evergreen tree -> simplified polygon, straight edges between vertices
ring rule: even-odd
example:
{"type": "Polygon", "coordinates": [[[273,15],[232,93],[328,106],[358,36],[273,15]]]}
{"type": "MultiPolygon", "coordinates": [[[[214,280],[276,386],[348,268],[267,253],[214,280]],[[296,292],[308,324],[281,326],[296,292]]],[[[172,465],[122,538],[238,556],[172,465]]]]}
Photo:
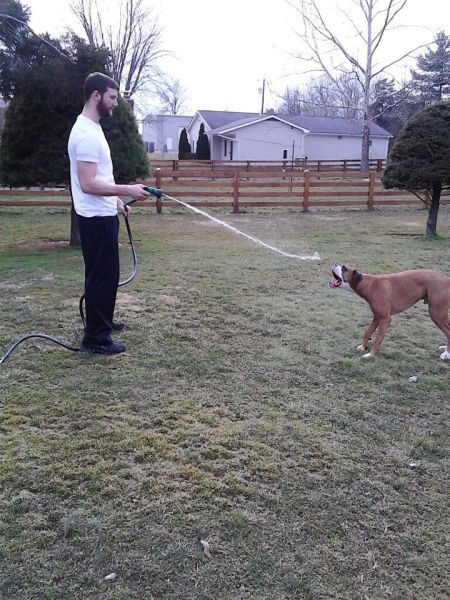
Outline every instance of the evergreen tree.
{"type": "Polygon", "coordinates": [[[388,131],[395,137],[409,118],[416,112],[422,108],[421,103],[408,86],[400,90],[396,89],[394,81],[383,78],[375,82],[374,89],[375,100],[370,107],[370,113],[375,123],[388,131]]]}
{"type": "Polygon", "coordinates": [[[429,207],[426,229],[426,236],[436,235],[437,220],[442,190],[450,188],[450,102],[440,102],[424,108],[409,119],[398,135],[390,154],[388,164],[382,176],[382,182],[385,188],[405,189],[420,197],[429,207]]]}
{"type": "MultiPolygon", "coordinates": [[[[104,50],[95,51],[75,35],[65,39],[68,56],[64,56],[49,49],[45,60],[35,57],[14,71],[14,94],[6,111],[0,146],[0,182],[12,186],[69,185],[69,162],[67,152],[67,142],[71,127],[83,107],[83,83],[88,74],[95,71],[106,72],[105,65],[107,54],[104,50]]],[[[134,116],[124,101],[120,99],[112,118],[101,123],[111,147],[111,153],[117,182],[131,181],[148,176],[148,163],[143,144],[134,116]]]]}
{"type": "Polygon", "coordinates": [[[191,152],[191,146],[188,140],[188,138],[186,128],[183,128],[181,132],[179,140],[178,153],[178,158],[179,160],[183,160],[185,158],[186,154],[190,154],[191,152]]]}
{"type": "Polygon", "coordinates": [[[33,60],[16,68],[13,79],[14,94],[6,110],[0,148],[0,182],[12,186],[32,186],[69,185],[69,167],[67,152],[67,140],[72,126],[83,105],[83,81],[91,70],[101,70],[104,64],[104,52],[93,54],[78,38],[74,38],[75,52],[70,60],[51,50],[44,60],[35,56],[33,60]]]}
{"type": "Polygon", "coordinates": [[[444,31],[438,32],[434,41],[435,49],[429,49],[417,59],[417,71],[412,72],[414,86],[418,95],[421,97],[423,105],[428,105],[442,100],[450,94],[450,36],[447,36],[444,31]]]}
{"type": "Polygon", "coordinates": [[[48,34],[41,36],[34,34],[28,25],[30,18],[30,9],[18,0],[0,0],[0,94],[5,99],[12,99],[21,76],[26,74],[26,69],[33,67],[45,60],[51,59],[59,53],[64,56],[58,40],[52,40],[48,34]]]}
{"type": "MultiPolygon", "coordinates": [[[[70,181],[67,142],[71,128],[83,106],[83,84],[88,74],[97,71],[106,72],[107,53],[104,49],[94,50],[78,37],[71,35],[57,41],[53,41],[51,46],[38,38],[28,38],[24,35],[22,40],[23,60],[15,64],[14,69],[8,70],[8,80],[0,79],[0,86],[6,81],[13,94],[5,113],[0,146],[0,183],[12,186],[47,186],[61,185],[68,186],[70,181]],[[59,52],[57,45],[65,51],[59,52]]],[[[116,180],[122,182],[145,178],[148,174],[149,166],[143,143],[134,116],[125,101],[119,98],[119,105],[111,118],[101,122],[110,145],[116,180]]],[[[71,229],[71,245],[79,244],[77,223],[72,210],[71,229]]]]}
{"type": "Polygon", "coordinates": [[[101,124],[111,149],[111,155],[113,163],[114,176],[116,183],[126,183],[148,177],[149,173],[149,163],[142,138],[139,133],[137,123],[131,108],[127,101],[119,96],[118,106],[114,109],[112,118],[102,119],[101,124]]]}
{"type": "Polygon", "coordinates": [[[210,160],[210,146],[208,137],[204,130],[204,124],[202,123],[199,129],[199,133],[197,143],[196,154],[196,158],[204,160],[210,160]]]}

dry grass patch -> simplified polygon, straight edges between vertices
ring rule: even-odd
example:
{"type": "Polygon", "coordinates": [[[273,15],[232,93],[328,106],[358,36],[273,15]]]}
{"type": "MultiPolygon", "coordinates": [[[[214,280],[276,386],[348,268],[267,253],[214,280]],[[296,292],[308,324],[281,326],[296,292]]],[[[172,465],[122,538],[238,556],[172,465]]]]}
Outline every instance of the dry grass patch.
{"type": "MultiPolygon", "coordinates": [[[[191,600],[393,599],[437,599],[446,597],[446,510],[447,408],[450,365],[440,361],[438,347],[443,341],[422,304],[395,318],[375,361],[363,361],[354,349],[369,318],[369,308],[356,296],[327,289],[331,263],[346,261],[364,271],[383,272],[423,266],[448,271],[449,236],[424,240],[425,211],[411,210],[261,213],[217,216],[272,245],[293,253],[319,250],[321,262],[300,262],[271,252],[198,217],[178,210],[156,215],[137,209],[131,221],[141,266],[136,280],[119,292],[117,314],[127,322],[122,338],[130,350],[117,358],[76,354],[39,340],[23,343],[0,368],[1,408],[0,508],[2,528],[0,597],[6,599],[113,600],[191,600]],[[205,556],[200,539],[209,541],[212,556],[205,556]],[[111,572],[118,574],[114,582],[103,579],[111,572]]],[[[82,337],[76,302],[81,292],[82,264],[79,250],[65,247],[41,251],[68,230],[68,214],[63,211],[10,211],[2,223],[0,274],[0,351],[23,332],[41,330],[77,344],[82,337]],[[27,247],[14,248],[17,231],[27,231],[27,247]]],[[[441,210],[439,230],[449,232],[449,207],[441,210]]],[[[128,273],[130,258],[123,238],[123,272],[128,273]]]]}

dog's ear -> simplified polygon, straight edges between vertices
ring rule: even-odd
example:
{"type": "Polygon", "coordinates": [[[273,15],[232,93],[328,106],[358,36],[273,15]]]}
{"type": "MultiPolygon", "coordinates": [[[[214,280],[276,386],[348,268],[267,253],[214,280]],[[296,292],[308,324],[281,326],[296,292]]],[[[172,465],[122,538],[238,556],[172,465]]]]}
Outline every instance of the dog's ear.
{"type": "Polygon", "coordinates": [[[355,286],[356,285],[362,281],[363,277],[362,273],[356,270],[354,270],[352,276],[352,282],[355,286]]]}

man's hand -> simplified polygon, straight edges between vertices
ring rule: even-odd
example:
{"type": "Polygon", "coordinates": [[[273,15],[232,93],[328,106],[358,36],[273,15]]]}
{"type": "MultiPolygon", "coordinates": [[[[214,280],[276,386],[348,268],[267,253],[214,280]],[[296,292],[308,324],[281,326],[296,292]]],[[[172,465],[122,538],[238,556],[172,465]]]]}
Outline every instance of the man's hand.
{"type": "Polygon", "coordinates": [[[146,187],[141,184],[133,184],[127,186],[126,194],[130,196],[135,201],[143,200],[147,199],[150,195],[144,188],[146,187]]]}
{"type": "Polygon", "coordinates": [[[120,198],[117,198],[117,209],[124,217],[128,217],[131,213],[132,210],[130,206],[125,206],[123,202],[120,198]]]}

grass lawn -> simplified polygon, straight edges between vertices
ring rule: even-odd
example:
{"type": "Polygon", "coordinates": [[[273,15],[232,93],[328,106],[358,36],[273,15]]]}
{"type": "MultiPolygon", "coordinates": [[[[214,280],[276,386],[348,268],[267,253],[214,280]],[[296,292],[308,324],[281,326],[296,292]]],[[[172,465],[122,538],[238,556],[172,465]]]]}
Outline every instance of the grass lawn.
{"type": "MultiPolygon", "coordinates": [[[[432,323],[422,302],[395,318],[375,359],[365,361],[355,349],[370,318],[370,308],[359,296],[327,288],[332,263],[345,262],[365,272],[382,273],[421,267],[450,271],[450,205],[440,209],[437,239],[424,239],[426,210],[414,209],[284,211],[233,214],[222,212],[214,216],[292,255],[320,253],[321,261],[302,261],[282,256],[185,209],[165,210],[161,216],[136,207],[130,222],[138,251],[138,277],[118,291],[117,317],[126,321],[126,329],[115,338],[128,344],[127,353],[114,357],[78,354],[37,338],[22,343],[0,367],[0,599],[7,600],[221,600],[363,599],[436,600],[448,598],[448,452],[448,413],[450,362],[438,359],[444,336],[432,323]]],[[[82,291],[83,268],[80,250],[67,245],[70,215],[65,208],[0,208],[0,356],[16,338],[30,331],[46,332],[78,346],[82,335],[77,303],[82,291]]],[[[131,258],[123,224],[121,228],[123,277],[128,276],[131,258]]]]}

